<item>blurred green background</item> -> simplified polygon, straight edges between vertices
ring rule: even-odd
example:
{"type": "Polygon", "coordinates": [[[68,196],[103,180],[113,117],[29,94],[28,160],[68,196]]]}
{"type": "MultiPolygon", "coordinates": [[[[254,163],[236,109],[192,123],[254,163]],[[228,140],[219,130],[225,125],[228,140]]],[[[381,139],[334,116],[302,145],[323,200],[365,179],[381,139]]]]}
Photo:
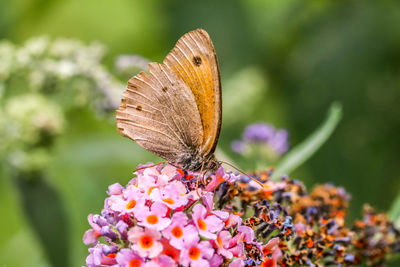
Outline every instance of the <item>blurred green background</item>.
{"type": "MultiPolygon", "coordinates": [[[[253,166],[230,151],[230,142],[238,138],[247,124],[264,121],[289,130],[292,147],[300,142],[321,124],[330,104],[335,101],[342,102],[344,115],[343,120],[327,143],[305,164],[291,175],[311,186],[318,183],[332,182],[346,188],[352,196],[349,218],[353,219],[360,216],[362,203],[368,203],[382,210],[388,210],[400,189],[400,103],[400,1],[314,0],[307,1],[289,0],[170,1],[102,0],[52,0],[1,0],[0,5],[0,38],[20,45],[32,37],[46,35],[53,39],[61,37],[75,38],[84,42],[99,41],[108,50],[103,63],[111,73],[116,73],[114,63],[117,56],[123,54],[138,54],[160,63],[181,35],[196,28],[205,28],[212,38],[218,55],[222,80],[224,114],[219,147],[236,161],[241,168],[250,170],[253,166]]],[[[124,185],[129,181],[137,164],[158,160],[151,154],[117,133],[113,112],[99,114],[91,108],[85,106],[67,109],[63,133],[53,145],[50,164],[39,175],[39,180],[22,177],[2,166],[0,180],[0,266],[83,266],[88,249],[82,242],[82,236],[89,227],[86,219],[88,214],[101,212],[108,185],[118,182],[124,185]]],[[[124,84],[128,78],[123,75],[115,74],[124,84]]]]}

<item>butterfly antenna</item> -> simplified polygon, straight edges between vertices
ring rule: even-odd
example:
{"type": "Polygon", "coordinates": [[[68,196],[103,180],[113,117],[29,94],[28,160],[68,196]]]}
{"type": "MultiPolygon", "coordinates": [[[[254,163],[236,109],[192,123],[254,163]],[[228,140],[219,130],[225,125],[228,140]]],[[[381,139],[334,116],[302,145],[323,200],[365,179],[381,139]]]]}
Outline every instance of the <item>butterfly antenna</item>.
{"type": "Polygon", "coordinates": [[[250,176],[244,172],[233,165],[227,162],[223,161],[218,161],[221,163],[223,163],[233,168],[240,173],[248,177],[262,187],[264,187],[264,184],[259,181],[256,179],[250,176]]]}

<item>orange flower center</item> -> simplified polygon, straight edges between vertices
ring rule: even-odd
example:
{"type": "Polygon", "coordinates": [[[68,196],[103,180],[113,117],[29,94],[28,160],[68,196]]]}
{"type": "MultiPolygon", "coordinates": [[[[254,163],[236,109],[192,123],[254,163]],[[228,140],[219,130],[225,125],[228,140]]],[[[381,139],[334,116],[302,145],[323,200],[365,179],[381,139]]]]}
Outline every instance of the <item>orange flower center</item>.
{"type": "Polygon", "coordinates": [[[216,240],[219,247],[222,248],[222,241],[219,236],[217,236],[217,240],[216,240]]]}
{"type": "Polygon", "coordinates": [[[126,209],[131,209],[135,207],[136,205],[136,201],[134,200],[132,200],[128,202],[126,206],[126,209]]]}
{"type": "Polygon", "coordinates": [[[140,239],[140,244],[142,248],[147,249],[153,246],[153,241],[152,237],[147,235],[143,235],[140,239]]]}
{"type": "Polygon", "coordinates": [[[197,222],[200,229],[201,230],[205,230],[207,229],[207,225],[202,219],[198,219],[197,222]]]}
{"type": "Polygon", "coordinates": [[[181,176],[182,177],[186,176],[185,175],[183,171],[183,170],[178,168],[177,170],[181,176]]]}
{"type": "Polygon", "coordinates": [[[172,230],[172,232],[171,230],[173,236],[176,238],[181,238],[183,236],[183,232],[182,230],[179,226],[175,226],[172,230]]]}
{"type": "Polygon", "coordinates": [[[189,257],[193,260],[198,260],[200,256],[200,250],[196,247],[192,247],[191,249],[190,247],[189,253],[189,257]]]}
{"type": "Polygon", "coordinates": [[[158,216],[156,215],[149,215],[146,219],[149,224],[157,224],[158,220],[158,216]]]}
{"type": "Polygon", "coordinates": [[[141,264],[140,260],[136,259],[133,259],[129,261],[129,267],[140,267],[141,265],[141,264]]]}
{"type": "Polygon", "coordinates": [[[269,258],[267,258],[265,259],[264,260],[261,265],[261,267],[271,267],[275,266],[274,262],[275,261],[269,258]]]}
{"type": "Polygon", "coordinates": [[[169,198],[165,198],[167,199],[163,199],[164,202],[172,205],[175,203],[173,199],[169,198]]]}
{"type": "Polygon", "coordinates": [[[263,255],[265,256],[273,252],[272,251],[270,248],[265,247],[263,250],[263,255]]]}
{"type": "Polygon", "coordinates": [[[225,181],[225,180],[222,175],[218,174],[216,176],[218,184],[219,184],[225,181]]]}
{"type": "Polygon", "coordinates": [[[153,189],[158,188],[155,186],[151,187],[150,187],[148,191],[148,195],[150,195],[153,189]]]}
{"type": "Polygon", "coordinates": [[[310,238],[306,241],[308,248],[312,248],[314,244],[313,240],[310,238]]]}

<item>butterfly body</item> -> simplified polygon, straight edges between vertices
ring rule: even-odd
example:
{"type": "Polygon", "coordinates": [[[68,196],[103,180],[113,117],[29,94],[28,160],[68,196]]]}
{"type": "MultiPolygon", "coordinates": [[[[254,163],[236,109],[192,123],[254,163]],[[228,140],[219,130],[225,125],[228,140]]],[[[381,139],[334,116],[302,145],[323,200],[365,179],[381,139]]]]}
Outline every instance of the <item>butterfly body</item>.
{"type": "Polygon", "coordinates": [[[177,157],[175,164],[180,165],[183,169],[196,172],[196,171],[207,170],[213,172],[215,172],[221,164],[217,161],[213,153],[212,155],[211,155],[206,158],[200,153],[186,152],[188,153],[183,153],[177,157]]]}
{"type": "Polygon", "coordinates": [[[214,153],[218,139],[221,125],[221,90],[218,64],[213,45],[209,36],[204,30],[199,29],[184,35],[165,59],[163,64],[155,63],[149,63],[149,73],[142,72],[128,80],[127,90],[123,94],[122,103],[116,114],[118,131],[123,135],[135,141],[144,148],[165,159],[172,164],[177,165],[189,171],[197,171],[202,170],[215,171],[221,164],[214,158],[214,153]]]}

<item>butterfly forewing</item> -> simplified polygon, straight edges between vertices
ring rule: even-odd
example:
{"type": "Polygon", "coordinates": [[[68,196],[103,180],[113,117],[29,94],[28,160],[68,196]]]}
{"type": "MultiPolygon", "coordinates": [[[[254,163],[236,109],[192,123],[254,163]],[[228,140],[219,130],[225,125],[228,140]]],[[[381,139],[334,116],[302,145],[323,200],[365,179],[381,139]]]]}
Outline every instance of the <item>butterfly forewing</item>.
{"type": "Polygon", "coordinates": [[[121,134],[130,138],[146,149],[167,160],[172,163],[176,162],[182,152],[190,151],[201,146],[203,141],[203,132],[200,115],[196,105],[194,105],[195,99],[191,90],[183,81],[179,79],[175,73],[165,66],[157,63],[151,63],[149,66],[149,75],[143,72],[134,77],[129,80],[127,89],[123,94],[123,100],[121,105],[117,112],[117,126],[121,134]]]}
{"type": "Polygon", "coordinates": [[[221,124],[221,93],[220,78],[217,59],[212,42],[208,34],[202,28],[188,33],[178,40],[177,44],[164,60],[164,64],[170,69],[190,88],[193,93],[200,116],[203,129],[203,140],[200,149],[200,153],[206,156],[214,152],[218,140],[221,124]]]}

